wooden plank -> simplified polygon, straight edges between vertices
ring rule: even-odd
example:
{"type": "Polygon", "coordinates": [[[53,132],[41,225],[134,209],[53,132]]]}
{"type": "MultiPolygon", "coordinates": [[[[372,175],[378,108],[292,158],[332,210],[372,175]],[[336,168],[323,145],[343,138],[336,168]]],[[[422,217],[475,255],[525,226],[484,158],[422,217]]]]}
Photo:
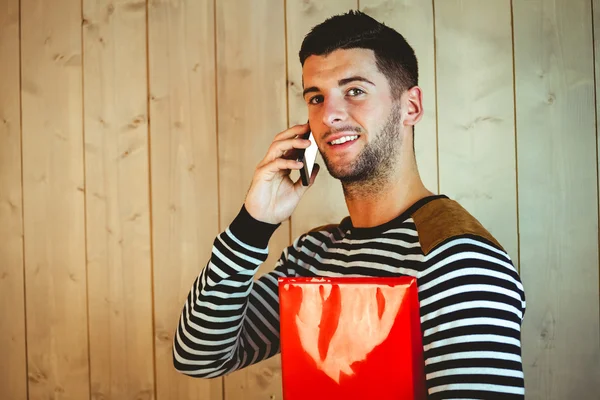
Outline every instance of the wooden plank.
{"type": "Polygon", "coordinates": [[[415,151],[419,173],[424,184],[429,190],[435,193],[438,191],[437,134],[436,88],[435,65],[434,26],[433,1],[411,0],[360,0],[360,10],[401,33],[414,49],[418,61],[419,71],[419,79],[418,84],[423,93],[423,106],[424,114],[421,121],[415,128],[415,151]]]}
{"type": "MultiPolygon", "coordinates": [[[[594,91],[595,89],[596,116],[595,114],[596,132],[596,143],[597,147],[596,152],[598,192],[598,211],[599,215],[598,226],[600,226],[600,102],[599,98],[600,92],[600,0],[592,0],[592,17],[594,54],[595,76],[594,80],[595,84],[594,91]]],[[[600,289],[599,287],[598,302],[598,306],[600,309],[600,289]]],[[[600,263],[598,263],[598,276],[600,282],[600,263]]],[[[600,236],[599,238],[599,259],[600,257],[600,236]]]]}
{"type": "MultiPolygon", "coordinates": [[[[308,119],[308,110],[302,94],[302,69],[298,55],[304,37],[315,26],[333,15],[345,13],[358,7],[358,0],[315,1],[289,0],[286,3],[287,38],[289,122],[290,126],[305,123],[308,119]]],[[[318,226],[331,223],[339,223],[348,213],[341,184],[330,175],[320,154],[319,153],[316,162],[322,167],[314,184],[306,193],[291,217],[291,236],[292,240],[309,230],[318,226]]],[[[292,176],[297,179],[300,175],[293,171],[292,176]]]]}
{"type": "Polygon", "coordinates": [[[91,398],[124,398],[155,399],[154,390],[152,301],[149,205],[146,52],[146,8],[144,2],[97,0],[83,0],[84,102],[88,276],[90,362],[91,398]]]}
{"type": "MultiPolygon", "coordinates": [[[[221,229],[225,229],[239,212],[251,182],[256,166],[265,155],[275,135],[287,127],[285,80],[285,34],[283,1],[275,2],[267,0],[253,1],[226,0],[217,4],[217,56],[219,153],[221,229]],[[266,19],[270,24],[263,24],[266,19]]],[[[286,220],[276,232],[270,244],[270,255],[259,271],[258,275],[271,270],[278,258],[283,247],[289,244],[289,226],[286,220]]]]}
{"type": "Polygon", "coordinates": [[[521,247],[521,274],[529,301],[523,335],[527,399],[597,399],[600,388],[600,369],[598,219],[596,137],[594,98],[594,72],[591,1],[582,0],[560,0],[549,2],[539,1],[513,2],[516,86],[520,233],[521,247]]]}
{"type": "Polygon", "coordinates": [[[81,4],[78,0],[62,0],[51,3],[39,0],[22,0],[21,4],[23,179],[24,235],[25,251],[29,398],[33,400],[53,398],[80,400],[89,399],[89,375],[86,277],[83,138],[82,125],[81,4]]]}
{"type": "Polygon", "coordinates": [[[23,229],[22,208],[20,99],[19,0],[6,0],[0,3],[0,222],[0,289],[0,317],[3,322],[0,326],[0,390],[4,398],[19,400],[27,400],[26,342],[23,244],[23,229]]]}
{"type": "Polygon", "coordinates": [[[436,46],[437,72],[440,191],[459,202],[475,216],[499,241],[507,251],[518,269],[517,211],[512,42],[510,1],[498,0],[483,2],[475,0],[435,1],[436,46]]]}
{"type": "MultiPolygon", "coordinates": [[[[285,68],[285,24],[284,1],[260,0],[218,0],[217,5],[216,21],[217,27],[217,62],[220,205],[220,230],[226,229],[241,208],[257,165],[264,157],[275,135],[287,127],[285,68]]],[[[279,357],[278,356],[225,377],[225,399],[261,399],[279,398],[281,379],[279,357]]],[[[290,241],[288,221],[284,221],[272,237],[269,246],[269,257],[259,270],[257,276],[272,270],[283,249],[290,241]]]]}
{"type": "Polygon", "coordinates": [[[178,373],[173,369],[172,352],[173,338],[183,304],[192,284],[210,257],[213,241],[218,232],[218,201],[214,29],[214,2],[210,0],[151,0],[149,4],[149,82],[150,88],[153,254],[154,261],[155,331],[157,400],[179,400],[222,399],[222,379],[200,381],[178,373]]]}

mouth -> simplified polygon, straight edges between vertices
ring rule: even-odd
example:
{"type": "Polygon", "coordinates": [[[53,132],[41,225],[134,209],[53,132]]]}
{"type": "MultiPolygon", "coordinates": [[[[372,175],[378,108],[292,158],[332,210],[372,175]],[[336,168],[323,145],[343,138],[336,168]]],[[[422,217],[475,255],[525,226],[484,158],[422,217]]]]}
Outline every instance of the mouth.
{"type": "Polygon", "coordinates": [[[359,135],[346,135],[348,136],[343,136],[327,143],[331,146],[337,147],[338,146],[347,145],[356,141],[359,137],[359,135]]]}

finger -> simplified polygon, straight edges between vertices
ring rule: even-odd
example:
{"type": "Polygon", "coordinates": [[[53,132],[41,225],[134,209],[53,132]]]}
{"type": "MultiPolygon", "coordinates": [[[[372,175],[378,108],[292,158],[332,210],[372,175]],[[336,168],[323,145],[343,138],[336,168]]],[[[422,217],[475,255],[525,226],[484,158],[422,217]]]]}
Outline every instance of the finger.
{"type": "Polygon", "coordinates": [[[308,148],[311,144],[310,140],[298,138],[294,138],[276,142],[273,143],[270,149],[267,157],[271,157],[272,159],[281,157],[288,158],[296,158],[300,150],[308,148]]]}
{"type": "Polygon", "coordinates": [[[279,141],[291,138],[307,133],[309,130],[309,123],[304,123],[306,124],[296,125],[292,126],[292,127],[281,132],[276,135],[273,141],[279,141]]]}
{"type": "Polygon", "coordinates": [[[300,151],[297,149],[293,149],[289,150],[286,150],[282,156],[281,157],[285,159],[290,159],[297,160],[300,156],[300,151]]]}
{"type": "Polygon", "coordinates": [[[268,151],[267,154],[261,163],[260,166],[266,165],[274,160],[279,158],[292,159],[296,159],[298,155],[298,150],[308,148],[310,145],[310,141],[306,139],[295,138],[275,142],[273,142],[268,151]]]}
{"type": "Polygon", "coordinates": [[[300,125],[296,125],[276,135],[275,138],[267,152],[266,156],[261,161],[258,165],[259,168],[267,164],[273,160],[282,156],[289,159],[297,159],[297,154],[298,152],[293,149],[299,149],[306,148],[310,145],[310,141],[297,136],[305,134],[309,131],[309,123],[300,125]],[[305,140],[304,145],[297,145],[295,148],[293,144],[290,145],[290,140],[295,140],[300,143],[305,140]]]}
{"type": "Polygon", "coordinates": [[[258,172],[258,176],[266,180],[270,180],[276,175],[281,172],[283,172],[288,175],[290,170],[298,170],[303,167],[303,163],[293,160],[289,160],[281,158],[277,158],[271,162],[261,167],[258,172]]]}

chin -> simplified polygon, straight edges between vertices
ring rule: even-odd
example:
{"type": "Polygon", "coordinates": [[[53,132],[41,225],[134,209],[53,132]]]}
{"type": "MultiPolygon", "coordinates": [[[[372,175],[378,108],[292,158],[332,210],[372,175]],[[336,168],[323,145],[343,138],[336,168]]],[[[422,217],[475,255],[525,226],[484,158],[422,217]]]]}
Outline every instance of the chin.
{"type": "Polygon", "coordinates": [[[360,171],[357,171],[347,164],[343,166],[330,165],[329,163],[325,162],[328,171],[331,176],[335,179],[339,180],[344,183],[347,182],[354,182],[362,180],[365,174],[360,171]]]}
{"type": "Polygon", "coordinates": [[[339,180],[344,178],[347,174],[348,173],[344,169],[337,166],[332,166],[329,162],[325,161],[325,165],[330,175],[334,178],[339,180]]]}

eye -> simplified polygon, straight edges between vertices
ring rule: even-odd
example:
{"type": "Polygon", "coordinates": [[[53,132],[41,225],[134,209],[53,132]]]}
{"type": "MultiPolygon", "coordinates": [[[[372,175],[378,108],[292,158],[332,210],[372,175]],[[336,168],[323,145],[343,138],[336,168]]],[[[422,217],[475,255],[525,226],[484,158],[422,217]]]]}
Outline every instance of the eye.
{"type": "Polygon", "coordinates": [[[309,105],[310,104],[317,104],[322,102],[323,100],[323,96],[321,95],[317,95],[312,97],[308,100],[309,105]]]}
{"type": "Polygon", "coordinates": [[[355,96],[366,93],[364,91],[358,88],[352,88],[347,91],[347,93],[351,96],[355,96]]]}

